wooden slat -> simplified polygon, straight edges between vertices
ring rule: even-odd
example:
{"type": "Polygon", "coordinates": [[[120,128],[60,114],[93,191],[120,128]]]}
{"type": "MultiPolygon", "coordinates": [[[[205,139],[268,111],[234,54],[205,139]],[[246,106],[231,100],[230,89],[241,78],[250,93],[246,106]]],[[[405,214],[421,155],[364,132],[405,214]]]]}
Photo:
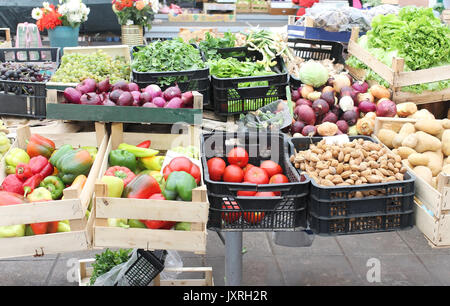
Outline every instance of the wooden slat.
{"type": "Polygon", "coordinates": [[[106,247],[131,248],[160,249],[186,251],[195,252],[201,252],[205,250],[206,244],[206,235],[204,232],[192,231],[158,230],[134,228],[127,228],[96,226],[97,220],[94,224],[94,243],[95,247],[106,247]]]}
{"type": "Polygon", "coordinates": [[[425,91],[419,94],[409,92],[395,91],[393,95],[393,99],[396,103],[407,102],[413,102],[417,104],[424,104],[445,101],[450,100],[450,88],[449,88],[438,91],[425,91]]]}
{"type": "Polygon", "coordinates": [[[363,62],[367,66],[371,69],[378,74],[390,84],[394,84],[394,74],[393,70],[389,67],[383,64],[371,54],[360,46],[354,41],[350,40],[348,46],[348,52],[363,62]]]}
{"type": "Polygon", "coordinates": [[[96,198],[96,214],[97,218],[118,218],[137,219],[158,220],[184,222],[201,222],[206,223],[208,219],[208,204],[204,202],[193,202],[175,201],[159,200],[137,199],[107,198],[96,198]]]}
{"type": "Polygon", "coordinates": [[[406,86],[425,83],[433,82],[450,79],[450,65],[445,65],[447,66],[443,66],[426,69],[419,70],[415,71],[403,72],[399,73],[396,85],[398,87],[406,86]]]}

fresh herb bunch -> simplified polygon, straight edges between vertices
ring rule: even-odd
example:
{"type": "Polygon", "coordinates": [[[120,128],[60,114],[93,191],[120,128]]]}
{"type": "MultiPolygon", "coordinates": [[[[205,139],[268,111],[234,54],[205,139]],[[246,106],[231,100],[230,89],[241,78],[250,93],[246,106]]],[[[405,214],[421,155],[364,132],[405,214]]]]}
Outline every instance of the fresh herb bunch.
{"type": "MultiPolygon", "coordinates": [[[[148,45],[142,47],[138,47],[138,51],[133,52],[132,68],[138,72],[163,72],[193,70],[197,70],[205,68],[206,64],[204,63],[199,50],[190,44],[186,43],[180,38],[161,41],[156,41],[148,45]]],[[[165,77],[158,80],[161,85],[166,85],[168,86],[176,82],[184,82],[188,81],[187,77],[165,77]]]]}
{"type": "MultiPolygon", "coordinates": [[[[205,39],[199,42],[199,47],[203,52],[207,60],[213,60],[218,59],[222,57],[220,53],[218,53],[217,49],[222,48],[230,48],[235,47],[236,37],[233,33],[229,32],[225,32],[223,37],[215,37],[208,32],[205,32],[205,39]]],[[[194,38],[190,42],[195,43],[194,38]]]]}
{"type": "MultiPolygon", "coordinates": [[[[405,62],[405,71],[413,71],[446,65],[450,64],[450,28],[446,25],[442,24],[439,19],[434,16],[431,8],[421,8],[409,6],[401,9],[398,15],[389,14],[387,15],[378,15],[373,18],[370,31],[359,39],[358,44],[367,50],[379,60],[389,66],[391,65],[393,56],[398,56],[404,58],[405,62]]],[[[421,93],[425,90],[429,90],[433,91],[448,88],[450,84],[450,80],[426,83],[402,87],[401,90],[407,92],[421,93]]],[[[389,84],[356,58],[352,56],[345,62],[350,66],[356,68],[362,68],[367,70],[366,79],[372,79],[389,88],[389,84]]]]}
{"type": "Polygon", "coordinates": [[[110,271],[111,269],[120,264],[128,261],[131,256],[132,249],[120,249],[117,251],[112,251],[106,248],[106,251],[100,254],[95,254],[95,261],[92,265],[93,271],[92,275],[90,279],[90,285],[93,285],[98,277],[110,271]]]}

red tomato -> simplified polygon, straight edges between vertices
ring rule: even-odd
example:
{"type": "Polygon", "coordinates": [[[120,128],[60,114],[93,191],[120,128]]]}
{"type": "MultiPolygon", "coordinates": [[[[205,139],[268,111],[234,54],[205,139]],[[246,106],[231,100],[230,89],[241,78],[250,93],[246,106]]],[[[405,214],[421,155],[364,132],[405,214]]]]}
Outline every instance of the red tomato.
{"type": "Polygon", "coordinates": [[[228,153],[227,158],[229,164],[233,165],[237,165],[242,168],[246,166],[248,163],[249,158],[248,153],[244,148],[240,147],[235,147],[228,153]]]}
{"type": "Polygon", "coordinates": [[[244,176],[248,170],[253,167],[256,167],[253,165],[248,163],[243,169],[244,173],[244,176]]]}
{"type": "Polygon", "coordinates": [[[244,218],[247,222],[251,224],[255,224],[260,223],[263,218],[265,214],[264,212],[244,212],[243,215],[244,218]]]}
{"type": "Polygon", "coordinates": [[[222,214],[221,216],[224,221],[228,223],[232,223],[239,219],[241,215],[241,213],[239,210],[239,206],[235,203],[237,202],[233,202],[230,204],[229,202],[225,202],[222,206],[222,209],[226,210],[226,212],[222,212],[222,214]]]}
{"type": "Polygon", "coordinates": [[[266,171],[260,168],[255,166],[255,167],[250,168],[247,172],[244,177],[244,181],[249,183],[258,184],[268,184],[269,180],[269,177],[266,171]]]}
{"type": "Polygon", "coordinates": [[[225,168],[223,176],[223,181],[226,182],[234,182],[241,183],[243,180],[244,176],[243,171],[239,166],[235,165],[230,165],[225,168]]]}
{"type": "Polygon", "coordinates": [[[276,196],[274,192],[258,192],[253,196],[258,197],[271,197],[276,196]]]}
{"type": "Polygon", "coordinates": [[[225,167],[226,169],[226,164],[224,160],[223,159],[218,157],[215,157],[208,160],[207,165],[210,178],[215,181],[219,181],[221,180],[224,173],[225,167]]]}
{"type": "Polygon", "coordinates": [[[237,194],[237,196],[253,196],[258,192],[254,191],[238,191],[237,194]]]}
{"type": "Polygon", "coordinates": [[[266,160],[262,162],[261,163],[260,168],[264,169],[270,177],[271,177],[277,174],[282,174],[283,172],[283,171],[280,165],[271,160],[266,160]]]}
{"type": "Polygon", "coordinates": [[[278,184],[289,183],[289,180],[285,175],[281,174],[277,174],[273,176],[272,176],[269,181],[269,184],[278,184]]]}

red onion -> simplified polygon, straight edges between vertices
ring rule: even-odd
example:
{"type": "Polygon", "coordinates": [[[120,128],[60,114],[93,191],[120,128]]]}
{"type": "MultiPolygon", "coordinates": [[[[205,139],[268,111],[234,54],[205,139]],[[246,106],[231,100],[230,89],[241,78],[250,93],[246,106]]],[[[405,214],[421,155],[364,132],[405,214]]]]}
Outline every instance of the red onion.
{"type": "Polygon", "coordinates": [[[296,101],[301,98],[301,97],[300,93],[296,90],[292,90],[294,91],[291,91],[291,99],[292,101],[296,101]]]}
{"type": "Polygon", "coordinates": [[[155,108],[156,108],[158,107],[154,104],[150,102],[147,102],[143,104],[142,107],[155,108]]]}
{"type": "Polygon", "coordinates": [[[99,96],[95,92],[91,92],[89,93],[83,94],[80,99],[81,104],[86,105],[101,105],[102,103],[102,102],[99,96]]]}
{"type": "Polygon", "coordinates": [[[67,102],[75,104],[81,104],[80,99],[82,95],[82,93],[76,89],[71,87],[69,87],[64,90],[64,96],[67,101],[67,102]]]}
{"type": "Polygon", "coordinates": [[[166,103],[166,101],[161,97],[155,97],[151,102],[157,106],[158,107],[164,107],[164,106],[166,103]]]}
{"type": "Polygon", "coordinates": [[[88,78],[84,80],[79,84],[76,87],[76,89],[80,91],[83,94],[94,92],[96,91],[97,84],[95,80],[90,78],[88,78]]]}
{"type": "Polygon", "coordinates": [[[377,117],[395,117],[396,113],[397,113],[396,104],[392,101],[388,99],[384,99],[376,104],[376,113],[377,117]]]}
{"type": "Polygon", "coordinates": [[[140,93],[140,102],[143,103],[150,102],[152,101],[152,97],[150,93],[144,91],[140,93]]]}
{"type": "Polygon", "coordinates": [[[181,92],[178,86],[174,86],[167,88],[163,93],[163,98],[167,101],[169,101],[176,97],[181,98],[181,92]]]}
{"type": "Polygon", "coordinates": [[[318,99],[314,101],[312,105],[312,108],[316,114],[321,115],[326,114],[329,110],[329,105],[325,100],[321,99],[318,99]]]}
{"type": "Polygon", "coordinates": [[[132,83],[128,83],[128,91],[132,92],[133,91],[138,91],[140,90],[138,85],[136,83],[130,82],[132,83]]]}
{"type": "Polygon", "coordinates": [[[124,91],[129,91],[128,84],[128,82],[122,80],[120,81],[119,81],[112,85],[112,90],[120,89],[124,91]]]}
{"type": "Polygon", "coordinates": [[[352,84],[352,88],[358,93],[366,93],[368,89],[368,84],[365,82],[357,81],[352,84]]]}
{"type": "Polygon", "coordinates": [[[322,120],[321,123],[328,122],[336,123],[338,119],[337,115],[331,111],[327,113],[322,120]]]}
{"type": "Polygon", "coordinates": [[[338,127],[339,131],[340,131],[345,134],[348,132],[349,125],[348,124],[345,120],[338,120],[336,123],[336,124],[338,127]]]}
{"type": "Polygon", "coordinates": [[[324,93],[323,91],[320,98],[324,100],[328,103],[330,109],[334,104],[335,106],[335,96],[333,91],[325,91],[324,93]]]}
{"type": "Polygon", "coordinates": [[[133,97],[131,93],[127,91],[124,91],[120,96],[117,102],[118,105],[121,106],[130,106],[132,105],[134,101],[133,97]]]}
{"type": "Polygon", "coordinates": [[[298,120],[302,121],[309,125],[314,125],[316,120],[316,117],[313,109],[310,107],[306,105],[300,105],[295,108],[294,112],[297,116],[298,120]]]}
{"type": "Polygon", "coordinates": [[[104,80],[99,82],[97,85],[97,92],[100,93],[104,93],[108,92],[111,88],[111,86],[109,78],[108,78],[104,80]]]}
{"type": "Polygon", "coordinates": [[[364,113],[371,112],[372,112],[376,111],[376,107],[375,103],[373,103],[368,100],[363,100],[365,101],[361,101],[358,105],[359,110],[364,113]]]}
{"type": "Polygon", "coordinates": [[[291,134],[300,133],[301,133],[303,128],[305,127],[305,123],[301,121],[296,121],[291,125],[291,129],[290,130],[291,134]]]}
{"type": "Polygon", "coordinates": [[[139,102],[140,100],[141,92],[139,91],[131,91],[131,95],[133,96],[134,101],[135,101],[139,102]]]}
{"type": "Polygon", "coordinates": [[[313,125],[309,125],[305,126],[302,130],[302,135],[305,136],[312,136],[316,135],[317,131],[317,128],[313,125]]]}
{"type": "Polygon", "coordinates": [[[295,105],[296,103],[296,106],[302,105],[306,105],[310,107],[312,107],[312,101],[311,101],[307,99],[301,98],[297,100],[296,99],[295,105]]]}
{"type": "Polygon", "coordinates": [[[181,98],[177,97],[173,97],[164,107],[165,108],[181,108],[182,104],[182,102],[181,98]]]}
{"type": "Polygon", "coordinates": [[[181,98],[183,102],[183,107],[189,107],[193,105],[193,101],[194,99],[193,95],[191,91],[183,93],[182,94],[181,98]]]}
{"type": "Polygon", "coordinates": [[[116,106],[116,104],[112,101],[108,99],[106,99],[103,101],[103,105],[108,106],[116,106]]]}
{"type": "Polygon", "coordinates": [[[342,120],[345,120],[350,126],[355,125],[359,116],[358,115],[354,110],[350,110],[345,112],[344,113],[342,116],[342,120]]]}

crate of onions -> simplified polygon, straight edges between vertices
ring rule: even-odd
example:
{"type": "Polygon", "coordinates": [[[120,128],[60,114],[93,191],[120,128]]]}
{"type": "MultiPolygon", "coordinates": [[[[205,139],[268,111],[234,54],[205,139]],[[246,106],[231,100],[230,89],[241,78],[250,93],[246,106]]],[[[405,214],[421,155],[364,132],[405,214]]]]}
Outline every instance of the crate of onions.
{"type": "Polygon", "coordinates": [[[140,87],[134,82],[121,81],[111,84],[108,79],[98,82],[92,79],[86,79],[75,87],[68,87],[63,91],[52,89],[47,91],[47,118],[54,119],[81,121],[119,122],[134,123],[148,123],[171,124],[178,122],[184,122],[190,124],[197,124],[201,120],[203,104],[203,96],[199,93],[194,91],[182,92],[178,86],[173,86],[163,90],[157,84],[151,84],[145,87],[140,87]]]}

